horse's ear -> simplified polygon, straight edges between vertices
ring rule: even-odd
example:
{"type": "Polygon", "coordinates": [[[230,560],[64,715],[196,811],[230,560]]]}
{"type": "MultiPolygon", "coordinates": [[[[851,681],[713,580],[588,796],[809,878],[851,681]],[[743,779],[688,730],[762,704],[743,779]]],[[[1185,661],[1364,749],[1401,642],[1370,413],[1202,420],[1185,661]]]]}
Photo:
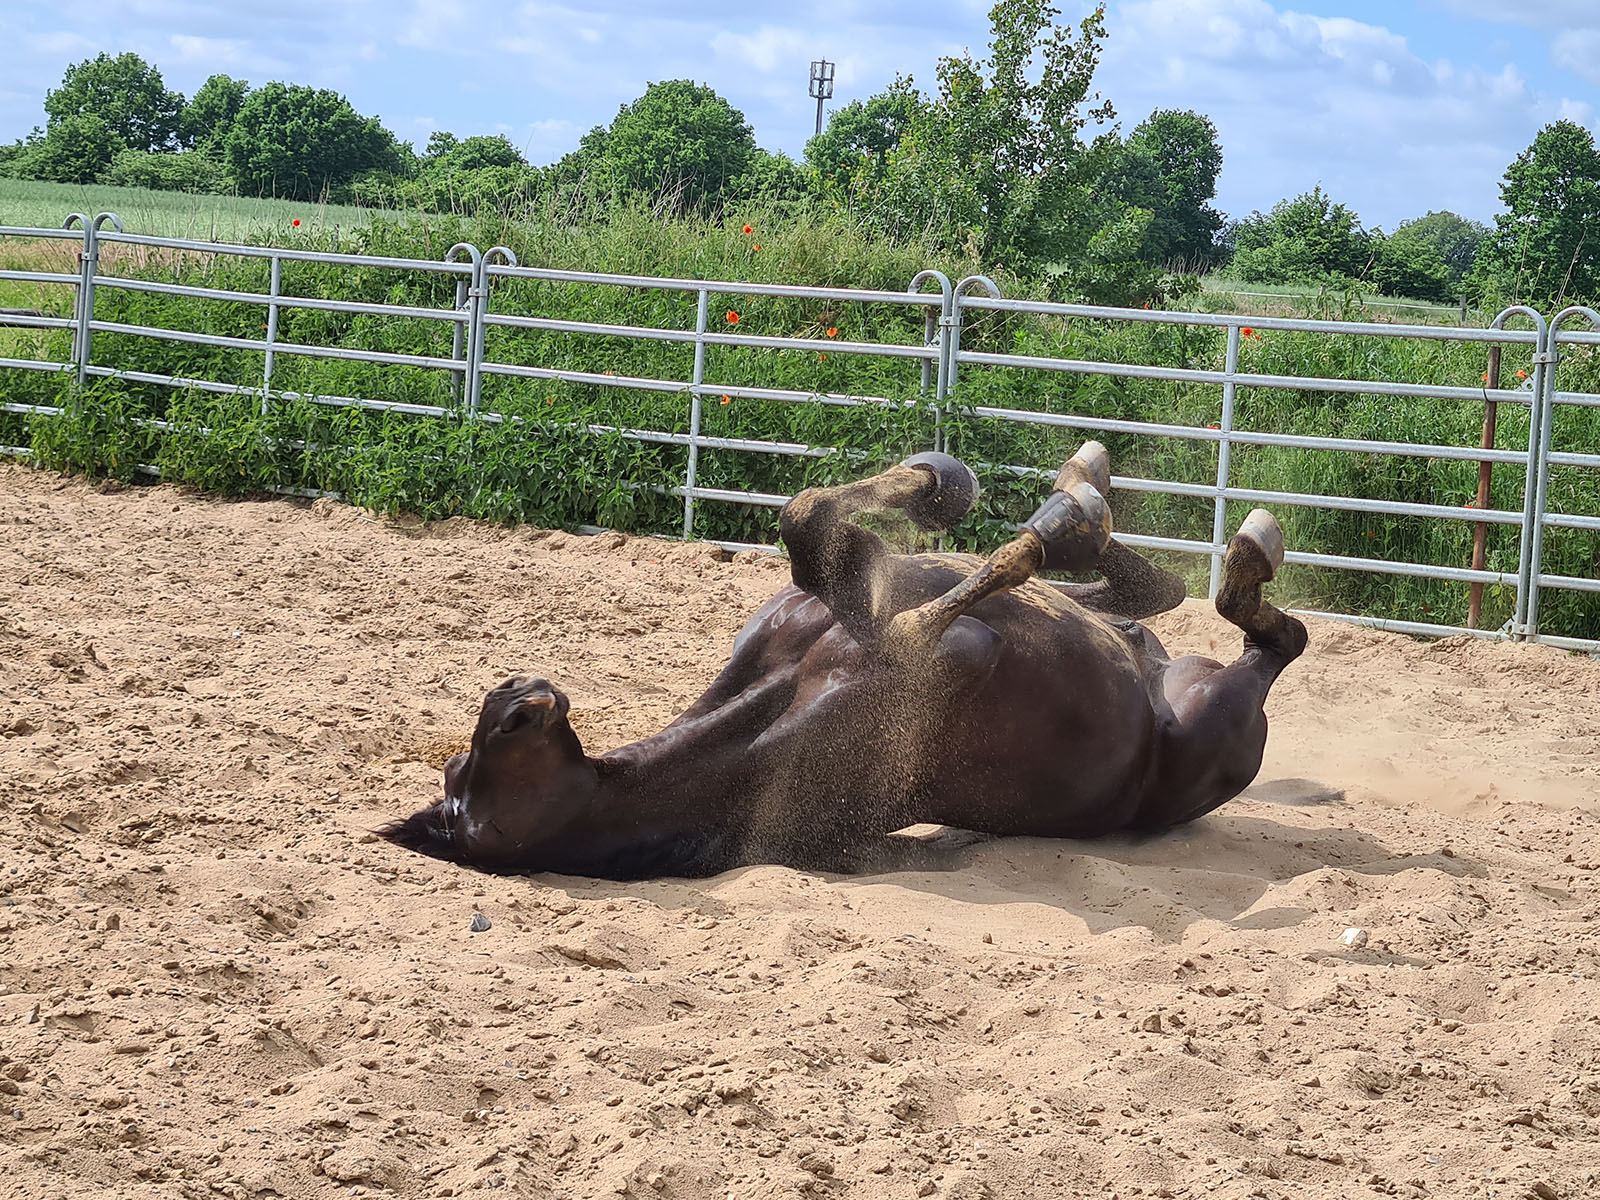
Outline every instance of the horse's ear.
{"type": "Polygon", "coordinates": [[[388,823],[375,831],[377,835],[404,848],[433,857],[451,860],[457,859],[456,848],[442,820],[443,802],[419,811],[406,818],[388,823]]]}

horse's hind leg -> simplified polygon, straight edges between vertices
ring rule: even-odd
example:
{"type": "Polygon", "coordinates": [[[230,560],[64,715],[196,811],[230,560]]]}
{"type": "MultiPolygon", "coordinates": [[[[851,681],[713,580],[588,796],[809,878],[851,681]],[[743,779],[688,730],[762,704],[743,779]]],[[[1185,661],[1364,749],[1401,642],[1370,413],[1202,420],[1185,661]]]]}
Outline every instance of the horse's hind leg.
{"type": "Polygon", "coordinates": [[[1227,667],[1199,657],[1175,660],[1168,666],[1162,685],[1174,721],[1166,730],[1160,770],[1135,823],[1142,828],[1162,828],[1188,821],[1220,806],[1248,786],[1260,768],[1268,729],[1263,707],[1268,691],[1285,667],[1302,654],[1308,641],[1305,625],[1262,599],[1262,586],[1273,578],[1283,559],[1283,538],[1276,520],[1264,510],[1253,510],[1229,544],[1216,606],[1220,614],[1246,633],[1241,656],[1227,667]]]}
{"type": "MultiPolygon", "coordinates": [[[[1092,566],[1103,578],[1088,584],[1060,583],[1053,586],[1093,612],[1139,621],[1176,607],[1187,594],[1182,578],[1155,565],[1131,548],[1114,540],[1108,542],[1092,566]]],[[[1089,441],[1068,461],[1057,476],[1055,491],[1065,491],[1075,483],[1088,481],[1104,496],[1109,494],[1110,481],[1109,454],[1101,442],[1089,441]]]]}
{"type": "Polygon", "coordinates": [[[925,452],[871,478],[829,488],[807,489],[791,499],[780,514],[780,531],[789,553],[794,584],[822,600],[846,630],[862,645],[876,645],[886,629],[887,576],[884,561],[890,551],[874,533],[848,521],[856,512],[898,508],[924,529],[943,529],[956,524],[977,498],[977,481],[968,468],[950,455],[925,452]]]}
{"type": "Polygon", "coordinates": [[[934,645],[958,618],[987,597],[1019,586],[1044,568],[1083,570],[1101,557],[1111,538],[1111,518],[1101,488],[1109,486],[1109,474],[1089,450],[1098,448],[1100,460],[1104,458],[1104,448],[1092,442],[1066,462],[1057,478],[1057,487],[1024,526],[1018,536],[995,551],[977,571],[943,595],[891,618],[892,640],[896,648],[909,651],[934,645]]]}

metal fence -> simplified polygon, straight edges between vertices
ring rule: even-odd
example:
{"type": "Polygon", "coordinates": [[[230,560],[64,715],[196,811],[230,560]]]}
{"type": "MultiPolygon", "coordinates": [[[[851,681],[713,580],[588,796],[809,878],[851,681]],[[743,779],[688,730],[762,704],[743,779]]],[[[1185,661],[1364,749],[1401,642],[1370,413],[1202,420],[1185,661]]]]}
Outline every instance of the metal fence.
{"type": "MultiPolygon", "coordinates": [[[[1216,446],[1216,480],[1201,483],[1117,475],[1112,488],[1196,498],[1213,504],[1211,537],[1197,540],[1118,532],[1127,544],[1209,557],[1214,595],[1226,544],[1226,504],[1231,501],[1503,526],[1517,531],[1519,561],[1515,572],[1297,550],[1285,556],[1293,564],[1513,588],[1515,612],[1501,628],[1489,630],[1341,613],[1314,614],[1408,633],[1532,641],[1600,653],[1600,638],[1540,634],[1540,595],[1549,588],[1600,593],[1600,571],[1588,576],[1550,574],[1543,569],[1546,531],[1552,528],[1600,532],[1600,514],[1549,512],[1548,497],[1552,468],[1600,471],[1600,452],[1553,446],[1554,415],[1560,406],[1600,406],[1600,395],[1557,390],[1557,368],[1565,348],[1600,346],[1600,313],[1572,306],[1548,319],[1530,308],[1508,308],[1484,329],[1129,309],[1008,299],[984,276],[954,282],[936,271],[922,271],[904,292],[632,276],[523,267],[506,247],[453,246],[442,262],[127,234],[115,214],[71,215],[60,230],[0,226],[0,238],[63,239],[81,243],[78,273],[0,269],[0,280],[64,285],[75,293],[72,317],[0,310],[0,326],[71,330],[69,362],[0,357],[0,368],[67,373],[81,382],[105,378],[254,398],[263,405],[285,398],[434,417],[461,411],[483,422],[507,419],[482,405],[484,380],[494,376],[676,394],[687,399],[687,431],[589,426],[592,431],[685,448],[684,482],[670,491],[683,500],[682,536],[694,536],[698,504],[783,505],[788,496],[701,485],[700,452],[720,450],[819,458],[841,450],[793,442],[714,436],[702,432],[706,396],[850,407],[924,405],[931,411],[934,447],[942,449],[952,389],[963,372],[996,368],[1165,381],[1217,388],[1221,420],[1205,426],[987,406],[964,406],[966,418],[1211,443],[1216,446]],[[1244,488],[1230,482],[1232,450],[1248,446],[1450,460],[1515,468],[1523,478],[1521,510],[1244,488]],[[1435,444],[1279,433],[1245,427],[1236,420],[1236,397],[1241,387],[1427,399],[1527,410],[1529,431],[1526,448],[1435,444]],[[1504,389],[1486,376],[1484,386],[1263,374],[1240,371],[1241,336],[1272,330],[1529,348],[1532,368],[1519,386],[1504,389]],[[1043,319],[1212,327],[1226,331],[1226,356],[1220,370],[1038,356],[962,348],[962,329],[983,314],[1018,314],[1043,319]],[[918,400],[740,385],[706,379],[708,347],[886,356],[915,363],[921,386],[918,400]],[[921,344],[768,336],[712,329],[711,299],[722,295],[796,298],[900,307],[924,315],[921,344]],[[518,279],[686,293],[697,297],[694,329],[599,323],[493,311],[493,284],[518,279]],[[654,378],[490,360],[485,351],[487,333],[496,328],[677,343],[693,347],[689,378],[654,378]],[[456,408],[353,396],[305,395],[273,387],[275,365],[283,355],[334,358],[447,372],[456,408]],[[453,330],[450,358],[283,342],[278,336],[280,312],[292,308],[447,322],[453,330]],[[286,261],[433,273],[456,280],[455,303],[445,308],[284,295],[280,282],[286,261]],[[106,287],[259,305],[266,311],[262,338],[231,337],[96,319],[95,292],[106,287]],[[261,383],[249,385],[130,369],[93,361],[97,332],[262,353],[261,383]],[[189,255],[233,255],[270,260],[270,284],[263,294],[115,276],[101,269],[100,249],[108,244],[154,248],[189,255]],[[1507,328],[1514,318],[1532,327],[1507,328]]],[[[62,410],[48,405],[2,402],[0,411],[50,417],[62,410]]],[[[1048,475],[1033,465],[999,465],[1021,475],[1048,475]]]]}

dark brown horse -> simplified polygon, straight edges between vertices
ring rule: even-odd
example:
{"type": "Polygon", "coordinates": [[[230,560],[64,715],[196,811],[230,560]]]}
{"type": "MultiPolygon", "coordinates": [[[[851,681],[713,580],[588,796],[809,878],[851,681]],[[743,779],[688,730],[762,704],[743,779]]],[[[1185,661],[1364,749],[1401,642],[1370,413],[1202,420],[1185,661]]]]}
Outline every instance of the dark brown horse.
{"type": "Polygon", "coordinates": [[[1171,658],[1139,620],[1174,607],[1184,596],[1181,581],[1110,538],[1109,465],[1104,448],[1091,441],[1063,466],[1050,497],[1015,539],[985,560],[958,554],[897,555],[849,517],[866,509],[900,508],[924,528],[946,528],[967,513],[978,491],[970,470],[946,454],[923,454],[864,482],[801,492],[780,517],[794,580],[754,614],[735,642],[730,662],[698,702],[660,733],[598,757],[587,757],[567,719],[568,698],[542,678],[512,678],[488,694],[469,749],[446,764],[443,799],[383,831],[392,841],[429,854],[494,870],[550,871],[615,878],[707,874],[750,862],[850,870],[884,864],[892,832],[923,821],[995,835],[1088,837],[1118,830],[1160,830],[1210,812],[1249,785],[1260,766],[1267,730],[1262,704],[1277,675],[1306,647],[1305,626],[1262,600],[1262,588],[1283,560],[1282,532],[1266,511],[1252,512],[1228,545],[1217,610],[1244,633],[1243,653],[1229,666],[1201,657],[1171,658]],[[1091,584],[1050,584],[1033,576],[1046,568],[1100,572],[1091,584]]]}

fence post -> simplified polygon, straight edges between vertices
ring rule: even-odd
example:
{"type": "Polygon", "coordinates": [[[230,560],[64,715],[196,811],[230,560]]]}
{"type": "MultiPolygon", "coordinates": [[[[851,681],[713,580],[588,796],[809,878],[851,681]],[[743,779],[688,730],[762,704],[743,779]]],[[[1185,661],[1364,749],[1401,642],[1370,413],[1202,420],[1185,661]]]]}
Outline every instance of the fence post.
{"type": "Polygon", "coordinates": [[[1545,385],[1548,365],[1549,327],[1542,315],[1525,306],[1515,306],[1502,311],[1491,324],[1491,328],[1500,329],[1511,315],[1527,315],[1535,321],[1538,334],[1533,359],[1533,382],[1529,421],[1528,454],[1524,485],[1524,509],[1519,538],[1519,560],[1514,613],[1507,630],[1514,640],[1524,640],[1526,633],[1535,527],[1542,523],[1536,508],[1545,385]]]}
{"type": "Polygon", "coordinates": [[[1208,596],[1215,600],[1219,590],[1223,563],[1223,551],[1220,547],[1226,532],[1226,512],[1227,502],[1224,494],[1229,484],[1231,457],[1231,433],[1233,429],[1236,392],[1235,376],[1237,372],[1241,335],[1241,325],[1231,323],[1228,327],[1220,421],[1221,436],[1218,442],[1218,458],[1213,526],[1211,540],[1213,545],[1208,596]]]}
{"type": "Polygon", "coordinates": [[[929,269],[918,272],[908,286],[908,292],[919,295],[926,281],[937,281],[941,289],[940,314],[936,317],[931,306],[925,312],[924,346],[938,346],[938,353],[933,360],[923,358],[921,368],[921,393],[926,399],[931,385],[934,389],[933,408],[934,429],[932,449],[947,452],[947,436],[943,426],[945,398],[948,390],[946,356],[952,319],[953,294],[949,278],[940,271],[929,269]]]}
{"type": "Polygon", "coordinates": [[[457,279],[456,311],[466,311],[467,321],[453,321],[455,328],[452,339],[452,358],[463,363],[463,367],[455,372],[456,380],[453,391],[456,401],[471,411],[474,406],[470,372],[477,333],[478,285],[482,263],[482,256],[475,246],[468,243],[458,243],[449,249],[442,260],[447,263],[459,262],[464,258],[471,262],[473,269],[468,277],[457,279]]]}
{"type": "Polygon", "coordinates": [[[65,218],[62,225],[63,230],[71,230],[75,222],[79,224],[83,232],[83,248],[80,252],[79,281],[75,289],[72,345],[71,356],[75,367],[84,362],[82,344],[85,326],[83,301],[88,287],[89,257],[89,237],[90,219],[82,213],[72,213],[65,218]]]}
{"type": "Polygon", "coordinates": [[[704,379],[706,348],[704,337],[707,331],[709,291],[702,287],[698,292],[697,311],[690,399],[689,441],[685,480],[684,503],[684,540],[692,538],[695,512],[695,490],[697,479],[699,441],[702,418],[702,387],[704,379]]]}
{"type": "Polygon", "coordinates": [[[469,339],[470,355],[469,369],[470,391],[469,411],[476,415],[481,405],[483,385],[483,365],[486,353],[487,322],[491,298],[491,281],[488,271],[496,258],[503,260],[504,264],[513,267],[519,265],[515,253],[507,247],[497,245],[484,252],[478,265],[477,272],[479,298],[476,313],[476,340],[469,339]]]}
{"type": "Polygon", "coordinates": [[[110,221],[117,232],[123,232],[122,222],[116,214],[109,212],[100,212],[91,221],[81,214],[71,214],[63,223],[63,229],[70,229],[75,220],[82,224],[84,231],[84,248],[80,255],[80,279],[78,291],[77,337],[75,351],[78,385],[82,386],[86,381],[91,351],[95,285],[99,250],[99,229],[104,222],[110,221]]]}
{"type": "Polygon", "coordinates": [[[263,387],[260,408],[261,416],[266,416],[269,410],[271,384],[275,363],[274,345],[277,337],[280,310],[277,300],[281,293],[281,257],[275,254],[270,257],[270,280],[266,335],[266,348],[263,375],[263,387]]]}
{"type": "Polygon", "coordinates": [[[1579,316],[1588,321],[1591,329],[1600,327],[1600,313],[1585,306],[1573,305],[1556,314],[1549,322],[1547,368],[1543,381],[1542,398],[1536,401],[1542,410],[1536,458],[1534,514],[1528,596],[1522,637],[1537,642],[1545,520],[1548,504],[1548,490],[1558,372],[1560,361],[1560,333],[1562,324],[1570,317],[1579,316]]]}

